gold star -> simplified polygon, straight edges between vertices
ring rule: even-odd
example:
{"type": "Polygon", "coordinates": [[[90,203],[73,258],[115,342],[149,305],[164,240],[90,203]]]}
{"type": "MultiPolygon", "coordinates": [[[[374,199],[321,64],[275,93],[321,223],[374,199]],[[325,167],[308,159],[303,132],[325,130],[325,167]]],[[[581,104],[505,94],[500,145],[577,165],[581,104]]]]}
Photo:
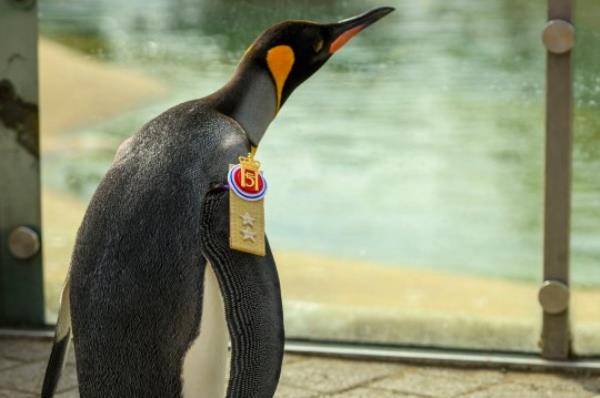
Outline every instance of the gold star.
{"type": "Polygon", "coordinates": [[[244,214],[239,216],[242,218],[242,225],[245,226],[250,226],[250,227],[254,226],[254,222],[257,220],[253,217],[247,212],[244,214]]]}
{"type": "Polygon", "coordinates": [[[255,237],[255,232],[254,232],[248,228],[244,228],[246,229],[241,230],[242,238],[244,241],[249,241],[256,242],[255,237]]]}

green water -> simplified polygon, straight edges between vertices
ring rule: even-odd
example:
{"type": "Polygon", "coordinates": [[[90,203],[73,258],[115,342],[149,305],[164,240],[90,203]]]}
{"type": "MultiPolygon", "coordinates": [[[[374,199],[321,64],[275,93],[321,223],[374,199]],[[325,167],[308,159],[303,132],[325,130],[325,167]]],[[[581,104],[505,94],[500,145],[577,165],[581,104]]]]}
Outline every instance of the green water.
{"type": "MultiPolygon", "coordinates": [[[[274,248],[319,253],[396,265],[409,265],[467,273],[531,280],[540,279],[542,257],[544,54],[539,35],[545,22],[545,2],[443,0],[392,1],[397,11],[357,37],[292,96],[268,132],[258,152],[271,186],[267,202],[268,231],[274,248]]],[[[73,153],[49,153],[44,160],[44,183],[88,199],[110,163],[116,145],[153,116],[177,102],[206,95],[226,81],[244,50],[260,31],[281,19],[296,18],[334,21],[383,3],[371,1],[261,0],[138,0],[125,2],[114,0],[42,0],[40,4],[43,34],[106,62],[137,68],[169,85],[172,95],[159,104],[123,114],[104,123],[70,133],[69,139],[85,141],[87,149],[73,153]]],[[[600,51],[600,4],[593,0],[577,1],[578,30],[574,161],[572,250],[573,280],[580,285],[600,285],[600,51]]]]}

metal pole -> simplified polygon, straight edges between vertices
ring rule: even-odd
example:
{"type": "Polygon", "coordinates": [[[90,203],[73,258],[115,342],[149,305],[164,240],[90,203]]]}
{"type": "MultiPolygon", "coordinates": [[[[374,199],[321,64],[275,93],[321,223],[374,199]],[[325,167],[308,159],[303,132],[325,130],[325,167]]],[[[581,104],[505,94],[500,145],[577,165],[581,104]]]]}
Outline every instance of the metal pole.
{"type": "Polygon", "coordinates": [[[44,323],[43,285],[40,235],[40,190],[38,114],[37,9],[35,0],[0,0],[0,326],[36,326],[44,323]]]}
{"type": "Polygon", "coordinates": [[[550,359],[567,359],[570,351],[569,312],[569,249],[570,226],[572,112],[572,50],[575,39],[575,31],[572,22],[573,0],[548,0],[548,22],[543,34],[543,40],[547,50],[545,182],[544,272],[544,283],[538,296],[544,312],[541,344],[543,357],[550,359]]]}

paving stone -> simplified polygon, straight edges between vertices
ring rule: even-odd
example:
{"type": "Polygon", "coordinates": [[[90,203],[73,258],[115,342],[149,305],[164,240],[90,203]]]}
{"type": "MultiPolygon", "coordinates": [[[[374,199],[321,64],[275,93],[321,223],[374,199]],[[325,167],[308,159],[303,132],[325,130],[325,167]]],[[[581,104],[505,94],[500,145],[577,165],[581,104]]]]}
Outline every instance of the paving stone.
{"type": "Polygon", "coordinates": [[[294,387],[280,384],[277,389],[275,396],[275,398],[309,398],[318,397],[319,393],[312,391],[307,390],[303,388],[294,387]]]}
{"type": "Polygon", "coordinates": [[[590,398],[590,393],[582,389],[579,391],[575,391],[567,389],[544,387],[537,385],[517,383],[508,382],[492,386],[464,396],[466,398],[553,398],[590,398]]]}
{"type": "Polygon", "coordinates": [[[506,381],[521,383],[532,383],[537,384],[541,383],[547,385],[564,385],[577,386],[579,385],[578,378],[573,376],[549,373],[521,372],[513,372],[515,371],[506,373],[506,381]]]}
{"type": "Polygon", "coordinates": [[[454,368],[433,367],[417,366],[411,368],[416,372],[427,376],[431,378],[443,377],[444,378],[453,378],[463,380],[465,379],[476,380],[484,384],[498,383],[506,377],[505,372],[498,370],[486,370],[467,368],[460,368],[452,369],[454,368]]]}
{"type": "MultiPolygon", "coordinates": [[[[39,362],[37,363],[25,364],[0,372],[0,388],[35,393],[39,394],[41,387],[46,367],[46,362],[39,362]]],[[[61,391],[71,389],[77,386],[76,372],[73,366],[67,364],[64,369],[56,391],[61,391]]]]}
{"type": "Polygon", "coordinates": [[[332,359],[313,359],[291,364],[285,368],[280,382],[285,385],[327,393],[335,393],[339,391],[348,389],[381,377],[386,376],[398,371],[402,368],[396,365],[368,362],[348,361],[332,359]]]}
{"type": "Polygon", "coordinates": [[[418,395],[407,394],[390,390],[375,389],[367,388],[357,388],[350,391],[343,392],[338,394],[325,396],[327,397],[336,398],[342,397],[347,398],[422,398],[424,395],[416,396],[418,395]]]}
{"type": "Polygon", "coordinates": [[[287,365],[305,360],[310,359],[310,357],[301,355],[287,354],[285,354],[283,360],[283,364],[284,368],[287,365]]]}
{"type": "Polygon", "coordinates": [[[593,394],[596,394],[591,398],[600,398],[600,378],[599,376],[593,377],[587,376],[589,377],[581,377],[578,381],[583,388],[593,394]]]}
{"type": "Polygon", "coordinates": [[[50,356],[51,345],[50,341],[31,339],[0,338],[0,356],[16,361],[27,362],[32,362],[46,360],[50,356]]]}
{"type": "Polygon", "coordinates": [[[491,385],[502,379],[502,374],[496,373],[495,375],[485,371],[454,371],[446,370],[442,371],[434,368],[432,374],[430,374],[422,368],[411,368],[406,370],[403,374],[399,376],[386,378],[369,385],[369,387],[375,387],[387,390],[430,397],[441,398],[455,397],[459,395],[474,391],[484,386],[491,385]],[[481,379],[477,376],[483,375],[481,379]]]}
{"type": "Polygon", "coordinates": [[[584,382],[587,381],[593,380],[594,378],[583,379],[571,376],[555,374],[528,373],[524,372],[518,373],[514,372],[507,375],[507,381],[531,386],[533,389],[555,391],[561,391],[567,393],[587,394],[588,396],[595,392],[590,383],[584,382]]]}
{"type": "Polygon", "coordinates": [[[600,398],[600,376],[590,377],[592,376],[588,376],[586,377],[582,377],[577,381],[581,384],[585,390],[596,395],[592,398],[600,398]]]}
{"type": "Polygon", "coordinates": [[[0,358],[0,370],[2,370],[16,366],[20,364],[20,362],[18,362],[1,357],[0,358]]]}
{"type": "Polygon", "coordinates": [[[35,395],[12,391],[0,389],[0,398],[28,398],[35,397],[35,395]]]}

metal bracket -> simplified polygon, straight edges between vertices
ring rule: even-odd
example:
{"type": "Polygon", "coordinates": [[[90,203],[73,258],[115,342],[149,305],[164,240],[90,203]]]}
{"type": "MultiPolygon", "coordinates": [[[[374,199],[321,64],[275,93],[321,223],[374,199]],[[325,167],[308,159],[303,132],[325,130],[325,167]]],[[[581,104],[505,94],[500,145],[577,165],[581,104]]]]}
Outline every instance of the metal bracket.
{"type": "Polygon", "coordinates": [[[575,44],[575,28],[570,22],[558,19],[556,20],[552,20],[547,23],[544,29],[542,37],[544,45],[548,51],[554,54],[562,54],[572,50],[575,44]]]}
{"type": "Polygon", "coordinates": [[[568,310],[570,295],[569,287],[565,284],[559,281],[545,281],[539,291],[538,298],[539,302],[546,314],[560,314],[568,310]]]}
{"type": "Polygon", "coordinates": [[[32,258],[38,254],[41,246],[39,236],[37,232],[31,228],[26,226],[20,226],[15,228],[10,232],[8,242],[10,252],[16,259],[26,260],[32,258]]]}

